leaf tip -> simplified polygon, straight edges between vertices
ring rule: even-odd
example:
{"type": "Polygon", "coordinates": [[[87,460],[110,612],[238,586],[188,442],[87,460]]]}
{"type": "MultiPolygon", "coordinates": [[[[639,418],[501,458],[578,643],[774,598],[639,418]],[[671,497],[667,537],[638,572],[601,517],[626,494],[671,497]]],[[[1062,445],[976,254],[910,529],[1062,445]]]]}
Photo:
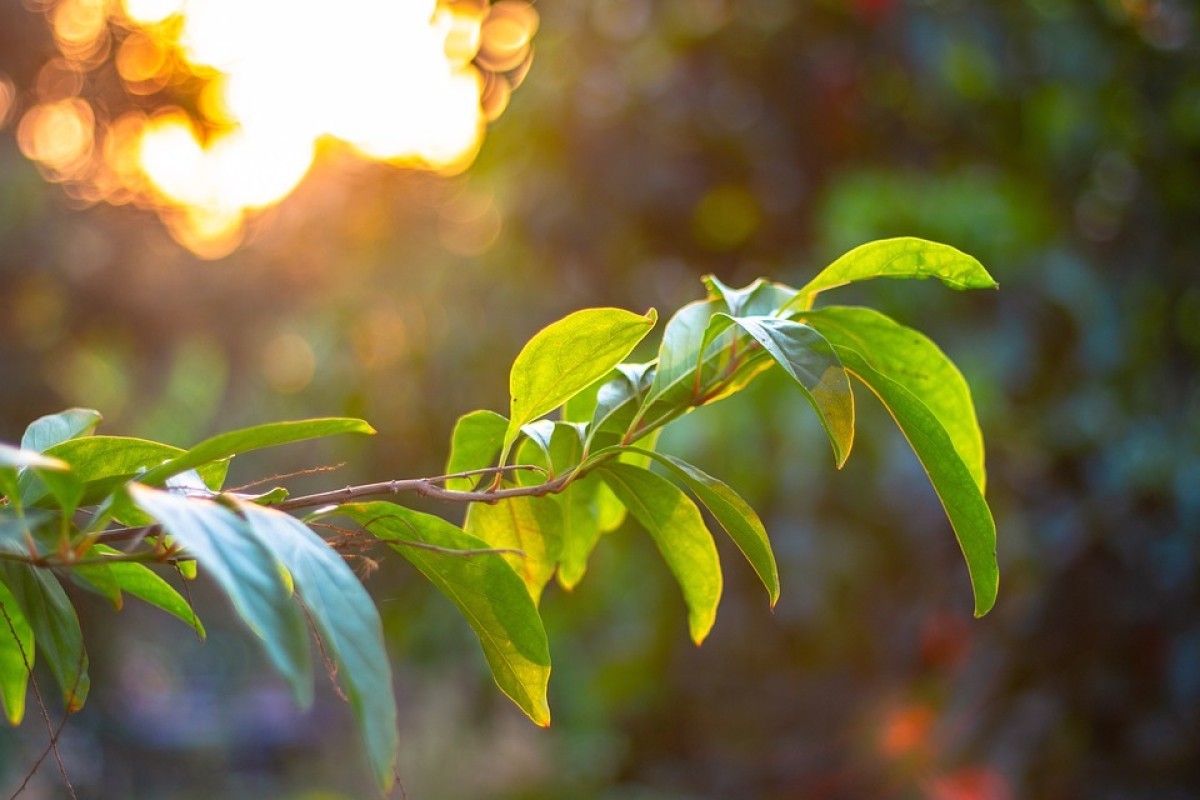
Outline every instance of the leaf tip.
{"type": "Polygon", "coordinates": [[[658,319],[658,312],[653,306],[642,316],[647,320],[649,327],[653,327],[656,323],[658,319]]]}

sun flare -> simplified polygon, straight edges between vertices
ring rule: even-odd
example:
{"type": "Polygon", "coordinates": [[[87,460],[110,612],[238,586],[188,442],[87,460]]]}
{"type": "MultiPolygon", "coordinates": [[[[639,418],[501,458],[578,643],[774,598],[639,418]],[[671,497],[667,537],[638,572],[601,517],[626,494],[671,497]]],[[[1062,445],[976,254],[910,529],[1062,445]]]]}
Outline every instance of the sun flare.
{"type": "Polygon", "coordinates": [[[50,0],[44,6],[59,52],[39,73],[34,101],[16,126],[19,145],[49,179],[62,183],[71,196],[86,203],[130,204],[155,210],[175,239],[201,256],[220,257],[240,245],[253,214],[281,202],[305,178],[324,143],[336,143],[364,159],[443,173],[456,173],[468,167],[479,150],[487,123],[500,115],[529,68],[538,16],[524,1],[346,0],[335,4],[260,0],[50,0]],[[117,98],[91,94],[116,85],[117,98]]]}

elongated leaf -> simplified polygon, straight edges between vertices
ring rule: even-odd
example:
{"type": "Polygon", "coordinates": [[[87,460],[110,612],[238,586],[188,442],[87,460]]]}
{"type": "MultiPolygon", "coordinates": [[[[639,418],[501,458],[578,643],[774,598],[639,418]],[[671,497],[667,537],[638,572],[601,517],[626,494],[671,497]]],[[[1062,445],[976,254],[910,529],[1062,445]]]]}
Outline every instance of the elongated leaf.
{"type": "Polygon", "coordinates": [[[103,420],[100,413],[91,409],[73,408],[59,413],[41,417],[28,426],[22,438],[21,448],[38,452],[43,452],[53,446],[65,441],[89,434],[103,420]]]}
{"type": "Polygon", "coordinates": [[[850,283],[880,277],[917,279],[936,278],[953,289],[997,288],[997,284],[982,265],[974,258],[950,246],[911,237],[902,237],[875,241],[857,247],[837,259],[822,271],[800,290],[790,305],[802,309],[811,307],[812,299],[820,292],[850,283]]]}
{"type": "Polygon", "coordinates": [[[467,533],[486,543],[489,547],[520,550],[523,555],[505,553],[504,557],[525,583],[535,604],[539,602],[542,591],[553,575],[562,549],[562,514],[558,501],[548,497],[516,497],[490,504],[473,502],[468,511],[465,529],[467,533]]]}
{"type": "Polygon", "coordinates": [[[890,318],[872,309],[857,307],[827,307],[805,313],[805,319],[834,345],[853,349],[878,372],[903,386],[928,407],[945,429],[982,492],[986,484],[983,439],[968,384],[958,369],[936,344],[919,332],[901,325],[890,318]]]}
{"type": "Polygon", "coordinates": [[[724,483],[681,459],[651,450],[633,447],[619,448],[624,453],[640,454],[648,460],[653,459],[665,467],[696,495],[743,553],[768,591],[771,607],[777,602],[780,590],[777,566],[767,534],[757,514],[737,493],[724,483]]]}
{"type": "Polygon", "coordinates": [[[854,433],[854,409],[853,396],[845,369],[830,344],[813,328],[793,321],[768,317],[729,317],[732,323],[742,328],[796,381],[815,410],[831,442],[838,468],[843,466],[852,448],[854,433]]]}
{"type": "Polygon", "coordinates": [[[673,399],[676,394],[689,397],[695,382],[695,371],[701,359],[704,337],[710,318],[721,310],[722,302],[714,300],[692,302],[684,306],[672,316],[664,330],[653,380],[644,402],[646,406],[670,393],[673,399]]]}
{"type": "Polygon", "coordinates": [[[518,435],[522,426],[558,407],[608,373],[627,356],[656,323],[657,315],[653,308],[643,316],[616,308],[600,308],[578,311],[547,327],[534,336],[517,356],[510,374],[511,416],[504,440],[503,457],[518,435]]]}
{"type": "MultiPolygon", "coordinates": [[[[450,453],[446,469],[446,474],[451,474],[485,468],[495,464],[501,450],[509,421],[500,414],[486,410],[477,410],[458,418],[453,431],[450,453]]],[[[468,490],[477,482],[469,478],[459,478],[447,482],[445,487],[456,490],[468,490]]]]}
{"type": "Polygon", "coordinates": [[[735,289],[724,284],[714,274],[703,277],[710,299],[720,299],[725,302],[727,312],[732,316],[768,316],[773,314],[790,301],[796,295],[796,290],[778,283],[768,282],[760,278],[743,288],[735,289]]]}
{"type": "Polygon", "coordinates": [[[386,793],[393,783],[397,738],[397,712],[390,665],[384,644],[381,620],[372,599],[340,555],[303,523],[285,513],[240,501],[237,507],[260,538],[271,546],[293,578],[296,590],[335,663],[361,730],[377,781],[386,793]]]}
{"type": "Polygon", "coordinates": [[[118,610],[122,609],[123,600],[120,586],[109,564],[92,564],[75,567],[67,572],[66,577],[73,581],[76,585],[100,595],[108,600],[118,610]]]}
{"type": "Polygon", "coordinates": [[[3,704],[5,715],[11,725],[19,725],[24,715],[27,688],[31,670],[34,664],[35,654],[33,632],[16,599],[4,583],[0,581],[0,700],[3,704]]]}
{"type": "Polygon", "coordinates": [[[722,591],[722,575],[715,545],[695,504],[677,487],[666,479],[643,468],[618,462],[605,462],[597,471],[629,511],[650,534],[680,586],[688,609],[689,631],[694,642],[699,645],[711,630],[722,591]]]}
{"type": "Polygon", "coordinates": [[[550,674],[550,655],[544,627],[524,582],[499,555],[485,554],[468,557],[401,544],[407,542],[454,550],[484,549],[488,545],[442,519],[384,502],[342,505],[336,513],[350,517],[380,539],[388,541],[458,607],[476,633],[498,686],[536,723],[545,727],[551,720],[545,692],[550,674]]]}
{"type": "Polygon", "coordinates": [[[146,485],[156,485],[173,475],[247,452],[291,443],[349,433],[374,434],[374,429],[363,420],[344,418],[321,418],[305,420],[271,423],[224,433],[201,442],[180,455],[156,467],[140,477],[139,481],[146,485]]]}
{"type": "MultiPolygon", "coordinates": [[[[602,488],[611,493],[597,475],[588,475],[571,483],[568,487],[556,496],[562,510],[562,543],[558,573],[559,583],[568,590],[573,589],[585,574],[588,561],[603,531],[602,524],[612,520],[603,520],[597,491],[602,488]]],[[[613,500],[623,513],[624,509],[613,496],[613,500]]],[[[621,523],[619,519],[614,527],[621,523]]]]}
{"type": "Polygon", "coordinates": [[[981,489],[937,416],[904,386],[876,370],[855,349],[838,347],[837,351],[849,370],[866,384],[880,398],[906,437],[930,478],[951,523],[967,563],[975,598],[975,616],[984,616],[995,604],[999,575],[996,554],[996,534],[994,521],[981,489]]]}
{"type": "Polygon", "coordinates": [[[210,500],[186,498],[132,483],[128,488],[131,499],[143,510],[157,520],[206,570],[228,595],[237,613],[262,643],[271,661],[288,682],[298,703],[306,707],[312,699],[312,668],[303,616],[282,577],[281,565],[271,549],[243,519],[224,507],[210,500]]]}
{"type": "Polygon", "coordinates": [[[49,571],[14,562],[0,561],[0,582],[6,584],[33,633],[37,649],[45,660],[61,690],[64,705],[71,713],[82,708],[89,692],[88,658],[84,649],[79,621],[74,608],[61,586],[49,571]]]}
{"type": "MultiPolygon", "coordinates": [[[[133,562],[114,562],[103,566],[108,569],[120,590],[127,593],[176,617],[192,628],[202,638],[206,636],[206,632],[200,620],[189,603],[162,577],[144,564],[133,562]]],[[[119,551],[101,544],[93,545],[92,552],[98,555],[119,555],[119,551]]],[[[86,569],[79,566],[76,571],[86,569]]]]}
{"type": "MultiPolygon", "coordinates": [[[[178,448],[144,439],[107,436],[90,436],[70,440],[51,447],[46,454],[69,464],[74,476],[85,485],[79,504],[86,505],[98,502],[119,485],[132,479],[141,473],[176,457],[184,452],[178,448]]],[[[27,473],[21,476],[21,493],[26,504],[37,502],[49,493],[45,485],[33,475],[27,473]]],[[[207,486],[213,489],[219,489],[224,480],[229,463],[222,461],[202,466],[197,470],[207,486]]]]}

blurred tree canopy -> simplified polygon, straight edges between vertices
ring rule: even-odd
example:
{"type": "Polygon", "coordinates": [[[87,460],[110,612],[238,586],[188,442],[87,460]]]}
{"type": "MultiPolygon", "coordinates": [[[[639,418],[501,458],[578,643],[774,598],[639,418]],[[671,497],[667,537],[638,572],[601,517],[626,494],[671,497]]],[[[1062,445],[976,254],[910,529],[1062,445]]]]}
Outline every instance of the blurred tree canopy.
{"type": "MultiPolygon", "coordinates": [[[[1001,284],[1000,293],[963,298],[916,286],[868,285],[857,295],[941,342],[971,380],[988,443],[989,497],[996,510],[1004,586],[994,615],[971,623],[965,582],[944,581],[958,558],[919,465],[866,402],[864,425],[880,424],[835,481],[817,429],[790,395],[765,382],[741,405],[713,408],[677,435],[690,460],[719,470],[761,512],[779,551],[783,596],[773,616],[764,614],[748,573],[731,571],[721,623],[700,651],[681,634],[668,576],[645,568],[646,543],[623,536],[593,568],[606,576],[551,605],[559,713],[551,733],[526,730],[490,693],[467,632],[420,585],[385,567],[368,581],[389,619],[405,720],[402,777],[411,793],[439,797],[1188,797],[1200,791],[1200,545],[1200,286],[1194,276],[1200,257],[1200,19],[1183,0],[1029,0],[995,5],[943,0],[663,0],[603,0],[542,5],[534,66],[468,172],[450,179],[323,159],[291,198],[265,215],[244,247],[221,261],[201,262],[173,244],[151,215],[113,207],[78,208],[21,156],[7,126],[0,141],[0,437],[12,441],[28,419],[73,403],[101,408],[109,429],[187,443],[219,428],[289,416],[343,413],[369,418],[383,439],[369,451],[314,452],[307,464],[346,460],[345,481],[436,473],[454,417],[477,406],[502,406],[510,357],[542,325],[582,305],[675,306],[698,295],[697,276],[710,271],[735,284],[760,274],[800,283],[833,256],[869,238],[910,234],[948,242],[979,257],[1001,284]]],[[[291,727],[236,642],[219,644],[216,623],[208,646],[168,653],[144,633],[120,638],[94,668],[117,676],[104,716],[72,721],[77,764],[95,755],[91,796],[237,796],[257,785],[293,798],[313,782],[353,794],[359,785],[316,757],[337,705],[291,727]],[[146,681],[188,694],[197,709],[226,694],[263,709],[251,722],[217,706],[184,724],[156,717],[146,681]]],[[[21,90],[54,52],[42,18],[13,3],[0,10],[0,70],[21,90]]],[[[8,786],[40,745],[4,733],[0,764],[8,786]]],[[[111,625],[103,611],[84,621],[95,631],[111,625]]]]}

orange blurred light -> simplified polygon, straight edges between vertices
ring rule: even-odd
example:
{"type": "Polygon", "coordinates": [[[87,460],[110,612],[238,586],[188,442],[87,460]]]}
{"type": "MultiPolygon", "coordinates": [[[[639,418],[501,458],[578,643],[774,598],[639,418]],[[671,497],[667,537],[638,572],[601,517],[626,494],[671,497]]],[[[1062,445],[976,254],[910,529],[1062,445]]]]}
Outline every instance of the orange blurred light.
{"type": "Polygon", "coordinates": [[[916,704],[893,709],[886,717],[879,735],[879,746],[882,753],[892,759],[910,758],[922,753],[927,749],[935,718],[933,711],[928,706],[916,704]]]}
{"type": "Polygon", "coordinates": [[[51,0],[46,9],[61,55],[39,82],[38,101],[20,122],[20,149],[55,179],[81,183],[68,188],[75,197],[138,205],[156,210],[176,240],[205,257],[222,256],[242,241],[248,219],[288,196],[309,171],[324,141],[339,141],[364,158],[405,167],[455,174],[469,166],[480,148],[486,123],[502,114],[512,90],[528,69],[538,16],[526,2],[504,0],[492,6],[473,0],[347,0],[333,5],[270,0],[51,0]],[[126,96],[150,97],[151,114],[123,113],[118,103],[92,103],[77,96],[88,73],[110,56],[126,96]],[[116,108],[115,121],[97,117],[100,109],[116,108]]]}

